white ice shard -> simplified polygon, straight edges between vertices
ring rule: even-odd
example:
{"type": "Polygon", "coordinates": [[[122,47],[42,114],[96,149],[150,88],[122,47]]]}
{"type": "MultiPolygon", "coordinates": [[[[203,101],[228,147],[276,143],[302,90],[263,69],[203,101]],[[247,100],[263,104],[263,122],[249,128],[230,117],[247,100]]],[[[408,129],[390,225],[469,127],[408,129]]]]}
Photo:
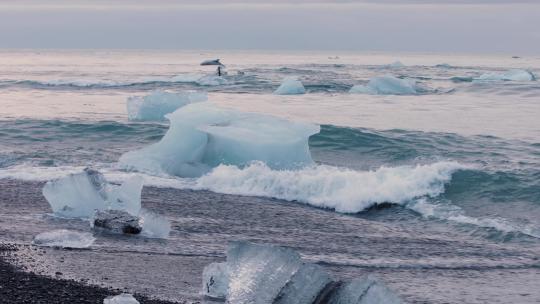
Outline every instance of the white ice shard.
{"type": "Polygon", "coordinates": [[[313,163],[309,150],[308,141],[310,136],[319,132],[319,126],[310,124],[292,122],[266,115],[241,112],[219,108],[208,102],[187,105],[166,116],[170,121],[170,128],[160,142],[139,150],[128,152],[121,156],[120,163],[127,168],[155,173],[163,173],[185,177],[199,176],[207,172],[212,168],[222,164],[244,166],[256,161],[262,161],[272,168],[277,169],[301,167],[313,163]]]}
{"type": "Polygon", "coordinates": [[[314,303],[318,296],[325,287],[332,282],[331,277],[326,273],[322,267],[315,264],[308,263],[304,263],[293,275],[287,283],[282,289],[273,304],[310,304],[314,303]]]}
{"type": "Polygon", "coordinates": [[[368,94],[379,95],[414,95],[420,93],[423,89],[419,87],[415,80],[409,79],[400,79],[389,75],[378,77],[371,78],[367,85],[356,85],[351,88],[349,92],[352,93],[368,94]]]}
{"type": "Polygon", "coordinates": [[[190,103],[206,101],[207,99],[207,94],[203,92],[186,91],[184,92],[175,93],[160,91],[155,91],[150,94],[145,96],[134,96],[128,97],[127,102],[128,119],[132,121],[158,121],[165,120],[165,115],[173,112],[177,109],[190,103]]]}
{"type": "Polygon", "coordinates": [[[288,95],[305,94],[306,92],[305,88],[300,80],[299,80],[295,77],[288,77],[283,80],[281,84],[274,92],[274,94],[279,95],[288,95]]]}
{"type": "Polygon", "coordinates": [[[257,304],[264,304],[273,303],[287,283],[300,267],[302,263],[300,256],[293,250],[286,248],[260,244],[256,244],[245,242],[235,242],[229,248],[227,254],[227,261],[230,273],[227,303],[244,304],[250,303],[257,304]]]}
{"type": "Polygon", "coordinates": [[[139,304],[139,303],[133,296],[133,295],[125,293],[122,293],[122,294],[104,299],[103,304],[139,304]]]}
{"type": "Polygon", "coordinates": [[[225,300],[227,298],[229,281],[229,269],[228,265],[225,261],[224,263],[212,263],[206,266],[203,270],[202,281],[203,279],[203,288],[202,292],[205,296],[213,298],[225,300]]]}
{"type": "Polygon", "coordinates": [[[382,282],[372,275],[368,275],[363,277],[355,279],[341,286],[332,296],[328,302],[328,304],[398,304],[402,303],[400,298],[382,282]]]}
{"type": "Polygon", "coordinates": [[[160,238],[165,239],[169,236],[171,229],[171,225],[167,218],[157,214],[151,212],[145,209],[141,209],[140,215],[140,220],[142,227],[142,235],[146,237],[153,238],[160,238]]]}
{"type": "Polygon", "coordinates": [[[74,218],[90,218],[94,215],[96,210],[104,210],[109,209],[126,211],[133,215],[138,215],[141,208],[141,202],[142,178],[135,176],[127,180],[120,186],[113,185],[107,182],[103,175],[97,171],[88,168],[80,173],[70,174],[64,177],[47,182],[43,188],[43,194],[49,203],[54,213],[60,216],[74,218]]]}
{"type": "Polygon", "coordinates": [[[71,248],[87,248],[92,245],[95,240],[92,234],[83,232],[72,231],[70,230],[61,229],[59,230],[55,230],[38,234],[34,239],[32,243],[38,246],[52,247],[71,248]]]}
{"type": "Polygon", "coordinates": [[[505,72],[493,72],[485,73],[480,76],[474,80],[481,81],[523,81],[523,82],[536,80],[535,75],[531,72],[526,70],[516,69],[512,69],[505,72]]]}

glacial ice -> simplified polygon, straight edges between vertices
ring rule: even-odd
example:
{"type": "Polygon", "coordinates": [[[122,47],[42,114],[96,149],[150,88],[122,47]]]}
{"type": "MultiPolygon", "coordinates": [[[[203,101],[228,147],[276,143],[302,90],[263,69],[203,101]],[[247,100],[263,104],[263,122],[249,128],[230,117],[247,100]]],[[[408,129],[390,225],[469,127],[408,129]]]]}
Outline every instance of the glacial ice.
{"type": "Polygon", "coordinates": [[[165,120],[165,115],[173,112],[177,109],[190,103],[206,101],[207,99],[207,94],[203,92],[198,92],[188,91],[175,93],[160,91],[155,91],[146,96],[134,96],[128,97],[127,102],[128,119],[131,121],[158,121],[165,120]]]}
{"type": "Polygon", "coordinates": [[[139,303],[133,296],[133,295],[125,293],[122,293],[122,294],[104,299],[103,304],[139,304],[139,303]]]}
{"type": "Polygon", "coordinates": [[[96,210],[104,210],[108,209],[119,210],[124,210],[133,215],[138,215],[141,208],[141,204],[140,197],[143,184],[141,177],[135,176],[127,180],[120,186],[113,185],[108,183],[102,174],[97,171],[88,168],[80,173],[70,174],[64,177],[47,182],[43,188],[43,194],[49,203],[54,213],[60,216],[72,218],[92,218],[96,210]]]}
{"type": "Polygon", "coordinates": [[[321,266],[315,264],[303,262],[298,254],[291,249],[271,245],[259,244],[241,241],[231,243],[228,249],[226,262],[209,264],[203,271],[203,294],[217,299],[226,300],[226,303],[245,304],[309,304],[320,303],[343,304],[396,304],[401,303],[399,297],[373,276],[366,276],[348,282],[334,282],[321,266]]]}
{"type": "Polygon", "coordinates": [[[160,142],[136,151],[131,151],[121,156],[120,162],[125,168],[160,174],[164,173],[184,177],[200,176],[221,164],[244,166],[254,161],[262,161],[272,168],[279,169],[301,167],[313,163],[309,150],[308,137],[319,132],[319,127],[315,125],[291,122],[270,116],[260,114],[246,113],[222,109],[208,102],[200,103],[189,104],[166,116],[170,121],[170,128],[160,142]]]}
{"type": "Polygon", "coordinates": [[[95,240],[92,234],[83,232],[72,231],[70,230],[60,229],[41,233],[34,237],[33,242],[34,245],[48,247],[75,248],[87,248],[91,246],[95,240]]]}
{"type": "Polygon", "coordinates": [[[386,67],[391,68],[401,68],[406,66],[401,62],[398,60],[390,64],[386,65],[386,67]]]}
{"type": "Polygon", "coordinates": [[[332,282],[331,277],[326,273],[322,267],[315,264],[308,263],[304,263],[295,273],[282,289],[273,304],[310,304],[314,303],[320,293],[326,286],[332,282]]]}
{"type": "Polygon", "coordinates": [[[283,80],[281,84],[274,92],[274,94],[279,95],[289,95],[304,94],[307,92],[306,91],[301,81],[300,81],[295,77],[288,77],[283,80]]]}
{"type": "Polygon", "coordinates": [[[499,73],[495,72],[491,72],[483,74],[474,80],[481,81],[523,81],[523,82],[536,80],[535,76],[532,72],[525,70],[515,69],[514,69],[499,73]]]}
{"type": "Polygon", "coordinates": [[[351,88],[349,92],[352,93],[366,94],[379,95],[413,95],[421,93],[422,89],[417,85],[416,81],[409,79],[400,79],[389,75],[378,77],[370,79],[367,85],[356,85],[351,88]]]}
{"type": "Polygon", "coordinates": [[[203,281],[203,288],[202,292],[205,296],[213,298],[225,300],[228,294],[229,276],[228,264],[225,262],[223,263],[212,263],[208,265],[203,269],[203,273],[202,277],[203,281]]]}
{"type": "Polygon", "coordinates": [[[388,288],[381,282],[371,275],[368,275],[363,277],[354,279],[340,287],[332,296],[328,304],[400,304],[401,300],[393,291],[388,288]]]}
{"type": "Polygon", "coordinates": [[[264,304],[273,302],[279,294],[282,289],[302,264],[300,256],[293,250],[286,248],[260,244],[256,244],[244,242],[238,242],[230,246],[227,252],[227,261],[230,273],[228,295],[227,299],[229,303],[236,303],[240,304],[245,303],[264,304]]]}
{"type": "Polygon", "coordinates": [[[165,239],[169,236],[171,229],[171,225],[167,218],[149,211],[145,209],[141,209],[140,215],[140,220],[142,227],[142,235],[146,237],[153,238],[160,238],[165,239]]]}

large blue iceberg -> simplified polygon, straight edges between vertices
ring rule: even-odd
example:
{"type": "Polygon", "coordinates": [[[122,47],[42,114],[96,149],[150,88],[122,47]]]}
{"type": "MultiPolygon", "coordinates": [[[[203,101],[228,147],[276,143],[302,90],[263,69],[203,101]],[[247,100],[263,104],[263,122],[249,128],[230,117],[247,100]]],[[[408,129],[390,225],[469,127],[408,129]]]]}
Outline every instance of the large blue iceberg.
{"type": "Polygon", "coordinates": [[[192,177],[201,176],[212,168],[222,164],[244,166],[256,161],[261,161],[274,169],[296,168],[305,166],[313,163],[308,146],[308,137],[319,132],[319,126],[305,123],[297,123],[266,115],[241,112],[220,108],[208,102],[190,104],[166,116],[170,121],[170,128],[160,142],[136,151],[131,151],[121,156],[120,162],[125,168],[159,174],[166,174],[184,177],[192,177]]]}

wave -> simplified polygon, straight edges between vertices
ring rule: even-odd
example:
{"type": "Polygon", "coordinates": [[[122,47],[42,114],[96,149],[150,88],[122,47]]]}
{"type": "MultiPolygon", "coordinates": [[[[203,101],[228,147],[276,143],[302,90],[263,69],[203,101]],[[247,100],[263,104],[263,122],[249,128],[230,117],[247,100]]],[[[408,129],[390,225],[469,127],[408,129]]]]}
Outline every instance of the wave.
{"type": "Polygon", "coordinates": [[[173,84],[183,83],[201,86],[216,86],[230,83],[226,78],[213,75],[197,74],[180,74],[178,75],[169,77],[165,76],[159,76],[142,78],[131,81],[126,81],[103,79],[65,79],[43,80],[0,80],[0,86],[8,86],[19,85],[42,88],[47,87],[98,88],[111,88],[130,87],[146,85],[173,84]]]}

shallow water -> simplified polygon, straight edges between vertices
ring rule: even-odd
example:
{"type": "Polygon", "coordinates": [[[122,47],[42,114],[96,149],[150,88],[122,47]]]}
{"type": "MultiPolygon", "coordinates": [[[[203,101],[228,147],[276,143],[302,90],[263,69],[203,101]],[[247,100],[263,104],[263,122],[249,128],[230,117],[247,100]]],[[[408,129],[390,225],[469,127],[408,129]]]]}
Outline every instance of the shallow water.
{"type": "Polygon", "coordinates": [[[118,182],[135,173],[125,171],[116,163],[122,154],[158,141],[168,129],[168,123],[128,123],[125,102],[130,95],[143,95],[155,89],[209,91],[209,101],[224,107],[271,114],[293,120],[322,124],[321,132],[308,140],[315,165],[304,170],[279,172],[257,164],[243,169],[224,165],[201,179],[143,175],[146,181],[142,205],[168,217],[174,226],[168,241],[98,235],[96,244],[86,251],[47,250],[43,266],[60,270],[72,277],[103,282],[102,271],[108,269],[106,284],[147,292],[160,297],[197,299],[202,267],[211,261],[223,258],[226,242],[240,238],[294,247],[306,258],[321,263],[340,279],[375,271],[409,303],[536,303],[540,298],[534,284],[539,281],[540,217],[540,89],[538,82],[487,82],[469,81],[483,73],[521,68],[540,74],[540,58],[512,58],[508,56],[465,56],[433,54],[358,54],[222,52],[219,56],[230,71],[225,84],[211,86],[200,79],[213,71],[197,64],[204,59],[216,57],[216,53],[147,51],[3,51],[0,61],[0,202],[3,212],[0,220],[1,240],[28,244],[39,231],[67,228],[89,231],[87,222],[62,220],[46,215],[50,210],[40,192],[41,182],[91,166],[103,171],[108,179],[118,182]],[[410,96],[388,96],[348,94],[351,85],[365,83],[372,77],[386,74],[414,78],[433,90],[428,93],[410,96]],[[283,77],[297,75],[309,91],[303,96],[277,96],[271,94],[283,77]],[[384,202],[399,204],[386,209],[365,209],[384,202]],[[387,66],[398,58],[406,65],[400,69],[387,66]],[[332,211],[346,205],[353,214],[343,214],[332,211]]]}

